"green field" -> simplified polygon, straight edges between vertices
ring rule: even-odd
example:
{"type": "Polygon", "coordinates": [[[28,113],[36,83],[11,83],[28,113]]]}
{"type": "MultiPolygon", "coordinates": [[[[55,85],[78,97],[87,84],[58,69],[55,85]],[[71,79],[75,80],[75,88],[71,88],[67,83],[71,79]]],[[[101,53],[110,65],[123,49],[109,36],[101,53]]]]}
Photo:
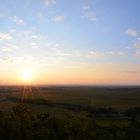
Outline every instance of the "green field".
{"type": "Polygon", "coordinates": [[[81,87],[73,87],[60,86],[56,87],[30,87],[32,88],[32,92],[30,93],[27,89],[24,96],[22,95],[23,89],[22,87],[7,87],[4,91],[2,87],[0,90],[2,100],[5,95],[5,99],[0,101],[1,107],[2,109],[4,105],[8,106],[16,103],[16,100],[12,100],[14,99],[19,98],[17,99],[23,98],[23,103],[27,99],[35,100],[37,102],[39,99],[44,101],[45,102],[62,103],[66,104],[75,105],[89,106],[96,107],[113,108],[121,110],[129,108],[138,107],[140,107],[140,88],[136,87],[85,87],[87,86],[81,87]],[[10,97],[12,98],[6,98],[8,97],[6,96],[10,97]]]}

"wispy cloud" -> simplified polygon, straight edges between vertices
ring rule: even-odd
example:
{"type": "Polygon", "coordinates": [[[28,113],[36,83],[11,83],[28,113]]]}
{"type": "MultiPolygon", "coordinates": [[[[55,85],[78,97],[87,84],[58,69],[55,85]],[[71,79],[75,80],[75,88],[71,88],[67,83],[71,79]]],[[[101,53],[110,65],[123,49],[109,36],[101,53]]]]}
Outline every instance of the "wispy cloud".
{"type": "Polygon", "coordinates": [[[11,33],[17,32],[16,31],[16,29],[14,28],[12,28],[8,31],[11,33]]]}
{"type": "Polygon", "coordinates": [[[83,19],[84,18],[90,21],[97,21],[97,18],[94,12],[87,12],[83,15],[83,19]]]}
{"type": "Polygon", "coordinates": [[[92,51],[94,50],[90,51],[87,53],[87,56],[94,57],[100,57],[104,54],[102,52],[98,51],[92,51]]]}
{"type": "Polygon", "coordinates": [[[121,51],[117,51],[116,50],[112,51],[106,52],[111,55],[120,55],[120,56],[125,54],[125,53],[121,51]]]}
{"type": "Polygon", "coordinates": [[[84,5],[80,8],[83,10],[83,14],[84,15],[81,17],[85,19],[93,22],[97,21],[97,17],[95,13],[91,8],[89,5],[84,5]]]}
{"type": "Polygon", "coordinates": [[[73,51],[75,52],[71,51],[60,51],[59,54],[60,56],[69,57],[79,57],[83,55],[79,52],[73,51]]]}
{"type": "Polygon", "coordinates": [[[17,24],[23,24],[24,22],[24,20],[20,18],[17,17],[17,16],[14,16],[10,17],[11,20],[17,24]]]}
{"type": "Polygon", "coordinates": [[[132,70],[131,71],[127,71],[127,73],[132,74],[136,74],[140,72],[132,70]]]}
{"type": "Polygon", "coordinates": [[[12,57],[7,56],[5,57],[1,57],[0,60],[4,63],[6,63],[13,62],[13,61],[12,57]]]}
{"type": "Polygon", "coordinates": [[[60,22],[64,20],[64,16],[55,16],[51,19],[55,22],[60,22]]]}
{"type": "Polygon", "coordinates": [[[140,42],[138,41],[139,42],[135,42],[133,45],[134,48],[140,48],[140,42]]]}
{"type": "Polygon", "coordinates": [[[86,5],[82,6],[81,9],[85,11],[90,9],[90,6],[86,5]]]}
{"type": "Polygon", "coordinates": [[[140,56],[140,49],[138,50],[135,51],[135,56],[140,56]]]}
{"type": "Polygon", "coordinates": [[[22,62],[22,65],[30,65],[37,64],[39,60],[34,56],[27,54],[25,54],[21,56],[14,56],[10,58],[12,58],[12,62],[16,64],[21,64],[22,62]]]}
{"type": "Polygon", "coordinates": [[[37,43],[30,43],[30,46],[33,48],[38,48],[38,47],[37,43]]]}
{"type": "Polygon", "coordinates": [[[127,29],[126,32],[126,34],[130,36],[137,37],[138,35],[138,31],[133,29],[127,29]]]}
{"type": "Polygon", "coordinates": [[[7,52],[12,51],[18,48],[16,45],[8,44],[5,46],[3,46],[1,50],[7,52]]]}
{"type": "Polygon", "coordinates": [[[51,4],[56,4],[56,0],[44,0],[44,4],[45,6],[49,6],[51,4]]]}
{"type": "Polygon", "coordinates": [[[12,36],[8,33],[0,32],[0,40],[11,40],[12,38],[12,36]]]}
{"type": "Polygon", "coordinates": [[[38,40],[47,39],[47,36],[44,36],[39,34],[37,35],[32,35],[31,38],[35,40],[38,40]]]}

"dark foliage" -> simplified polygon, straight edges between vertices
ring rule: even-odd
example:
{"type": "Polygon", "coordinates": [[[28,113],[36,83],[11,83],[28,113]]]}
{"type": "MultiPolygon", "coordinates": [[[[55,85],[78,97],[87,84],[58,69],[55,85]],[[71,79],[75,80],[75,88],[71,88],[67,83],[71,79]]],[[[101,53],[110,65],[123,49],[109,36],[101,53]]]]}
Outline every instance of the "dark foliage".
{"type": "Polygon", "coordinates": [[[130,126],[124,127],[110,126],[108,127],[98,126],[95,121],[94,118],[86,118],[70,117],[66,119],[53,117],[48,113],[34,113],[28,109],[29,108],[24,105],[20,104],[20,105],[14,107],[11,113],[6,113],[0,112],[0,139],[3,140],[139,140],[140,136],[140,125],[137,121],[137,125],[133,125],[133,122],[130,126]]]}

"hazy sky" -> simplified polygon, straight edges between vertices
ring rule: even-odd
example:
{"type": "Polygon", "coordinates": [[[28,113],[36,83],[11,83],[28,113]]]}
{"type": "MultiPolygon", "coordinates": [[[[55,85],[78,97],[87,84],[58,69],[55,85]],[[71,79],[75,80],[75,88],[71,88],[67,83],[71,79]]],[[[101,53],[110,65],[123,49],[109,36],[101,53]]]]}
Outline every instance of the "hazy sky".
{"type": "Polygon", "coordinates": [[[27,70],[31,72],[33,84],[140,84],[140,0],[0,0],[0,84],[21,84],[21,76],[23,71],[27,70]]]}

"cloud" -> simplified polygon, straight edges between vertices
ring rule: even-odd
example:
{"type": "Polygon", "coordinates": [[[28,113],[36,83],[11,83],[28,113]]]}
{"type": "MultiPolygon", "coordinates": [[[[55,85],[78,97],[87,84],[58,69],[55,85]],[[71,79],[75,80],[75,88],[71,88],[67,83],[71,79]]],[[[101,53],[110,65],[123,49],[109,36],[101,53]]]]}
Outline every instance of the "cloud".
{"type": "Polygon", "coordinates": [[[109,53],[107,54],[114,55],[124,55],[126,53],[119,51],[110,51],[106,53],[109,53]]]}
{"type": "Polygon", "coordinates": [[[6,46],[2,47],[2,51],[3,51],[7,52],[12,51],[18,48],[16,45],[8,44],[6,46]]]}
{"type": "Polygon", "coordinates": [[[136,74],[140,72],[135,71],[127,71],[127,73],[132,74],[136,74]]]}
{"type": "Polygon", "coordinates": [[[31,38],[35,40],[38,40],[47,39],[47,37],[42,35],[38,35],[40,34],[36,35],[32,35],[31,38]]]}
{"type": "Polygon", "coordinates": [[[30,43],[30,46],[33,48],[38,48],[38,47],[37,43],[30,43]]]}
{"type": "Polygon", "coordinates": [[[118,55],[121,56],[125,55],[125,53],[121,51],[115,51],[117,50],[113,51],[104,52],[92,50],[93,51],[89,51],[87,54],[87,56],[94,57],[99,57],[107,55],[111,55],[116,56],[118,55]]]}
{"type": "Polygon", "coordinates": [[[90,6],[86,5],[84,5],[83,7],[82,5],[82,10],[86,11],[90,9],[90,6]]]}
{"type": "Polygon", "coordinates": [[[18,16],[14,16],[10,18],[12,19],[11,20],[17,24],[23,24],[24,22],[24,20],[17,17],[18,16]]]}
{"type": "Polygon", "coordinates": [[[60,22],[64,20],[64,16],[55,16],[51,19],[55,22],[60,22]]]}
{"type": "Polygon", "coordinates": [[[13,61],[12,57],[6,56],[8,57],[1,57],[0,60],[5,63],[12,62],[13,62],[13,61]]]}
{"type": "Polygon", "coordinates": [[[17,35],[22,37],[23,39],[23,36],[28,37],[26,36],[32,37],[33,33],[37,30],[36,27],[32,27],[26,30],[23,30],[17,33],[17,35]]]}
{"type": "Polygon", "coordinates": [[[140,48],[140,42],[137,42],[133,44],[133,47],[136,48],[140,48]]]}
{"type": "Polygon", "coordinates": [[[140,50],[136,50],[138,51],[135,51],[135,56],[140,56],[140,50]]]}
{"type": "Polygon", "coordinates": [[[59,56],[70,57],[80,57],[81,55],[81,53],[80,52],[66,51],[62,51],[58,52],[59,54],[59,56]]]}
{"type": "Polygon", "coordinates": [[[51,4],[56,4],[56,0],[44,0],[44,4],[45,6],[49,6],[51,4]]]}
{"type": "Polygon", "coordinates": [[[53,46],[58,47],[61,45],[59,43],[54,43],[56,44],[53,46]]]}
{"type": "Polygon", "coordinates": [[[86,5],[85,5],[81,7],[83,8],[82,9],[84,13],[83,14],[82,18],[86,19],[93,22],[98,20],[97,19],[97,18],[93,10],[90,9],[90,6],[86,5]]]}
{"type": "Polygon", "coordinates": [[[11,28],[9,32],[12,33],[16,32],[16,29],[12,28],[12,30],[11,28]]]}
{"type": "Polygon", "coordinates": [[[87,56],[94,57],[99,57],[103,55],[103,53],[102,52],[94,51],[89,51],[87,55],[87,56]]]}
{"type": "Polygon", "coordinates": [[[137,37],[138,35],[138,31],[133,29],[127,29],[126,32],[126,34],[130,36],[137,37]]]}
{"type": "Polygon", "coordinates": [[[12,38],[12,36],[8,33],[0,32],[0,40],[11,40],[12,38]]]}
{"type": "Polygon", "coordinates": [[[84,18],[90,21],[97,21],[97,18],[94,12],[87,12],[83,15],[83,19],[84,18]]]}
{"type": "Polygon", "coordinates": [[[23,55],[17,56],[13,56],[12,59],[12,63],[18,65],[18,64],[21,65],[22,63],[22,66],[29,66],[37,64],[39,61],[39,59],[37,57],[33,56],[30,54],[25,54],[23,55]]]}

